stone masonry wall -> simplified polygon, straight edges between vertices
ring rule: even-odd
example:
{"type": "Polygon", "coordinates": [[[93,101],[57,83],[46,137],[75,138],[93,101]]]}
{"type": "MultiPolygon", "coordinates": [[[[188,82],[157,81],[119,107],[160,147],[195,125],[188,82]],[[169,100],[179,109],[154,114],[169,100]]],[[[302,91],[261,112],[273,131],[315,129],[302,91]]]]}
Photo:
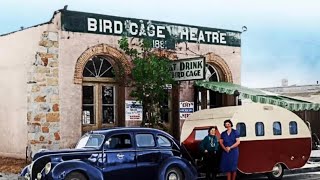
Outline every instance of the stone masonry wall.
{"type": "Polygon", "coordinates": [[[59,95],[58,76],[59,78],[58,69],[59,64],[58,57],[59,49],[58,32],[51,32],[45,31],[42,35],[39,45],[38,51],[36,53],[34,62],[28,74],[28,112],[27,116],[28,134],[28,155],[34,154],[36,152],[40,149],[58,149],[60,146],[60,126],[59,95]]]}

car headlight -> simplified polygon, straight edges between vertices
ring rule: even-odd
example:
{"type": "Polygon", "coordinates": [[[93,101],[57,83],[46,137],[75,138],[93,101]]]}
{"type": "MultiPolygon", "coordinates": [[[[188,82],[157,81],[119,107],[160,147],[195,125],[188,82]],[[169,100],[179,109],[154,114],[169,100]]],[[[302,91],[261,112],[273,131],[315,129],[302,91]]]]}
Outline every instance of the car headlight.
{"type": "Polygon", "coordinates": [[[40,174],[39,172],[37,175],[37,180],[41,180],[42,176],[41,172],[40,174]]]}
{"type": "Polygon", "coordinates": [[[50,172],[51,168],[51,162],[48,162],[45,166],[45,174],[48,174],[50,172]]]}

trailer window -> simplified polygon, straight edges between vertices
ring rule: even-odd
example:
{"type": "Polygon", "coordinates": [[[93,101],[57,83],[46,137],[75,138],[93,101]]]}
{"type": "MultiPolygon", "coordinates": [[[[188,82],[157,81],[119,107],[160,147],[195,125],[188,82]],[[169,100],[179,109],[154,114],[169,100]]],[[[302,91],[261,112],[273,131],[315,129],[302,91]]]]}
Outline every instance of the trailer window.
{"type": "Polygon", "coordinates": [[[264,126],[263,122],[257,122],[255,125],[255,130],[256,136],[264,136],[265,133],[264,126]]]}
{"type": "Polygon", "coordinates": [[[237,123],[236,128],[240,134],[240,137],[245,137],[246,135],[246,125],[243,123],[237,123]]]}
{"type": "Polygon", "coordinates": [[[295,135],[298,134],[297,123],[295,121],[291,121],[289,124],[289,130],[291,135],[295,135]]]}
{"type": "Polygon", "coordinates": [[[281,135],[282,134],[281,123],[277,121],[273,123],[273,134],[276,135],[281,135]]]}
{"type": "Polygon", "coordinates": [[[208,129],[204,129],[206,130],[196,130],[195,133],[195,140],[203,140],[208,134],[208,129]]]}

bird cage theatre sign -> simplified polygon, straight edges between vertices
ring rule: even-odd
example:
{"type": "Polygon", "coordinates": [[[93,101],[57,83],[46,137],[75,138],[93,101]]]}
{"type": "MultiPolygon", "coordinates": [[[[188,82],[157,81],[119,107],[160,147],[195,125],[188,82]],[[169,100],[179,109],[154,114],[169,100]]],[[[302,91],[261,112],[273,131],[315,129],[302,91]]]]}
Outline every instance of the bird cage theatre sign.
{"type": "Polygon", "coordinates": [[[63,12],[61,17],[62,25],[62,29],[66,31],[100,34],[110,35],[135,37],[139,38],[143,37],[151,38],[153,43],[153,48],[175,49],[175,45],[180,42],[191,42],[205,44],[211,44],[228,46],[239,47],[241,44],[240,39],[240,33],[236,31],[194,26],[170,23],[132,18],[127,18],[112,16],[70,11],[63,12]]]}

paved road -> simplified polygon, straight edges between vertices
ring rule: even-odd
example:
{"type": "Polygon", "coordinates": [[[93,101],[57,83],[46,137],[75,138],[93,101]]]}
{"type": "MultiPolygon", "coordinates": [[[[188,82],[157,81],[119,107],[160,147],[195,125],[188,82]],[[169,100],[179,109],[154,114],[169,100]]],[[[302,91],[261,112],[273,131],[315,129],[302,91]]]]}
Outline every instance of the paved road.
{"type": "MultiPolygon", "coordinates": [[[[320,180],[320,172],[312,172],[310,173],[301,173],[285,175],[283,178],[283,180],[320,180]]],[[[269,179],[265,176],[261,175],[251,175],[244,177],[239,180],[265,180],[269,179]]],[[[218,177],[217,180],[222,180],[227,179],[224,177],[218,177]]],[[[200,180],[205,180],[205,178],[200,178],[200,180]]]]}

